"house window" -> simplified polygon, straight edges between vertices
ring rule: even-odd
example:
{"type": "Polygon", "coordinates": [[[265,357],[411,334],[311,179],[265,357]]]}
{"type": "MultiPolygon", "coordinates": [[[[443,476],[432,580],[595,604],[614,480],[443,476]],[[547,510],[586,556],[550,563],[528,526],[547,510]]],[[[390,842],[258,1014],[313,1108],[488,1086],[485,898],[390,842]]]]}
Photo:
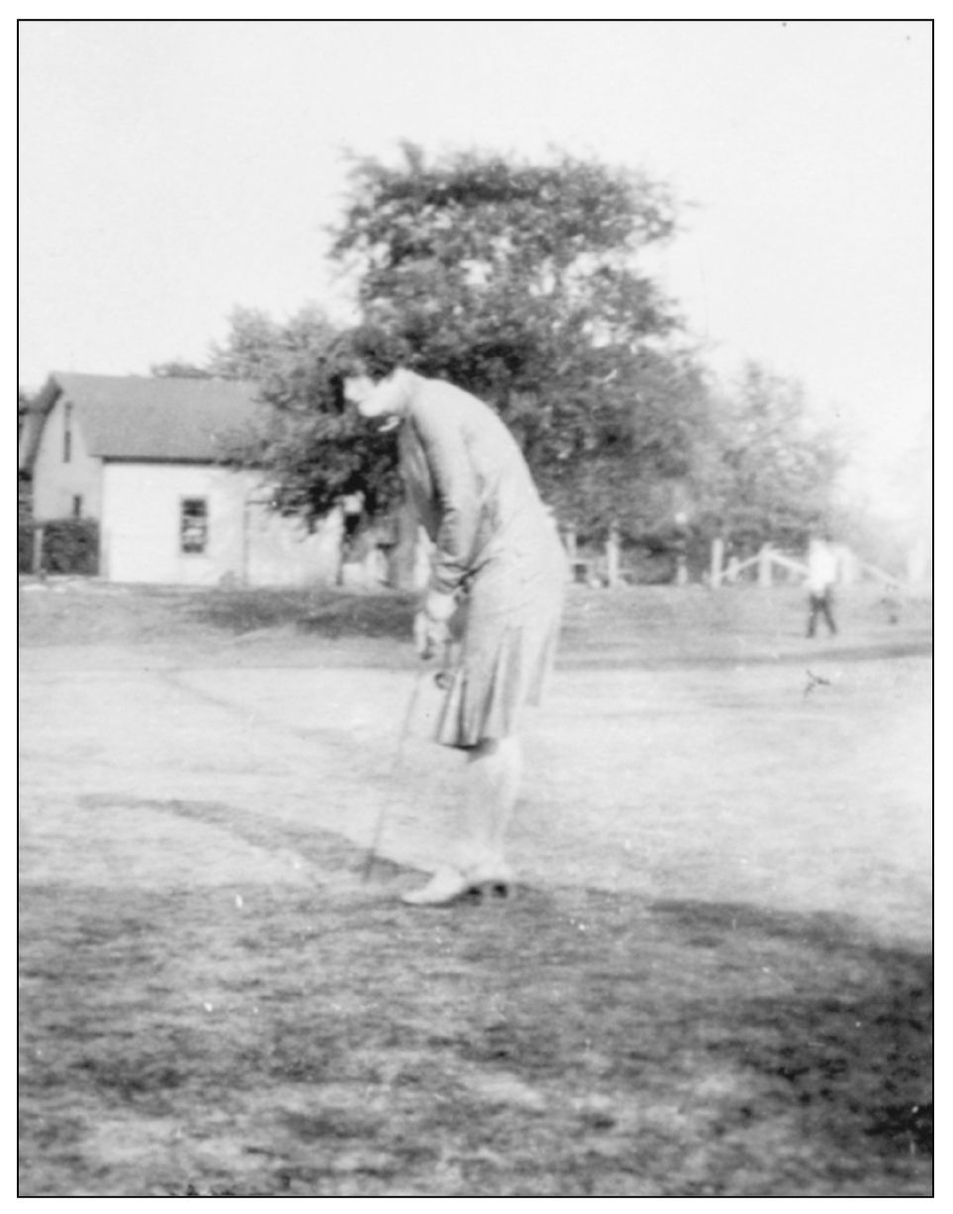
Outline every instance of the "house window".
{"type": "Polygon", "coordinates": [[[66,403],[64,411],[63,452],[63,463],[71,462],[72,444],[72,404],[66,403]]]}
{"type": "Polygon", "coordinates": [[[78,519],[82,517],[83,500],[82,495],[74,495],[72,501],[72,514],[75,519],[78,519]]]}
{"type": "Polygon", "coordinates": [[[183,554],[201,554],[206,552],[208,541],[208,502],[206,498],[185,498],[181,501],[180,524],[180,549],[183,554]]]}

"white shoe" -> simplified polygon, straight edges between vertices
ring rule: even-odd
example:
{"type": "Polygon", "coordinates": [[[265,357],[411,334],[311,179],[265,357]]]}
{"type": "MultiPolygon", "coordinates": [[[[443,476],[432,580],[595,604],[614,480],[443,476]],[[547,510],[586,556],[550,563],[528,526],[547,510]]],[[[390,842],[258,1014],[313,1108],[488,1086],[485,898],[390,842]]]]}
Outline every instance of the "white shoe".
{"type": "Polygon", "coordinates": [[[474,884],[461,872],[455,868],[446,867],[438,870],[424,887],[402,895],[401,899],[405,904],[423,906],[438,906],[450,904],[471,893],[474,884]]]}

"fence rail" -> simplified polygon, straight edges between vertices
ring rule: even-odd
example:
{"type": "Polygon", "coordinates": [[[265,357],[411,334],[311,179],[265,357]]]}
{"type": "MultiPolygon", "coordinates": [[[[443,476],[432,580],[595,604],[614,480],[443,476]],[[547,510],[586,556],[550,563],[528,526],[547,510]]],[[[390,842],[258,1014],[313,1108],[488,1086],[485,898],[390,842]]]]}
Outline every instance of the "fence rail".
{"type": "MultiPolygon", "coordinates": [[[[807,561],[765,543],[758,552],[743,559],[729,557],[726,561],[724,540],[716,539],[712,542],[709,568],[701,580],[714,589],[738,583],[753,573],[758,587],[769,588],[779,580],[800,583],[807,580],[809,570],[807,561]]],[[[574,534],[569,531],[564,540],[574,581],[610,588],[643,580],[626,560],[617,535],[610,532],[603,552],[579,551],[574,534]]],[[[904,579],[860,558],[846,546],[837,546],[840,584],[846,585],[865,580],[872,580],[891,593],[900,595],[921,593],[929,577],[910,575],[904,579]]],[[[663,579],[684,585],[688,580],[684,554],[674,549],[671,558],[671,575],[663,579]]]]}

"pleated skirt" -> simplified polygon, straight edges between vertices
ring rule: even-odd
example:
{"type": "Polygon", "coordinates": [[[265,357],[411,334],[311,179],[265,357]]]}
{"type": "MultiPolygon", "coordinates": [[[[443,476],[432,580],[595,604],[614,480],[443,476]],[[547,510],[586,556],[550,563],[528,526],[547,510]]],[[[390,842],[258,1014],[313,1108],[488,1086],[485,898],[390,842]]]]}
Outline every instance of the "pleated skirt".
{"type": "Polygon", "coordinates": [[[473,577],[465,603],[459,662],[453,672],[436,725],[435,741],[451,747],[471,748],[482,741],[507,737],[519,731],[524,707],[539,705],[555,656],[567,579],[566,557],[553,527],[542,528],[539,543],[495,556],[473,577]]]}

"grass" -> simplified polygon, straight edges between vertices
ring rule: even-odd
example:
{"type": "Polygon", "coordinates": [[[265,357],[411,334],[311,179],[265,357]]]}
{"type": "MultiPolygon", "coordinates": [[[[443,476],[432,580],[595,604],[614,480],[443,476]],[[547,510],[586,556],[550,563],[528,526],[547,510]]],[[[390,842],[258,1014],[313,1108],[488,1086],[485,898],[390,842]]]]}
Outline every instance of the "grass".
{"type": "Polygon", "coordinates": [[[337,638],[342,636],[406,638],[410,630],[415,600],[412,595],[386,591],[370,595],[334,589],[236,589],[115,586],[94,581],[50,578],[46,582],[26,581],[21,588],[20,645],[87,644],[122,642],[152,642],[171,637],[176,641],[199,640],[207,636],[230,637],[265,631],[291,630],[318,637],[337,638]]]}
{"type": "MultiPolygon", "coordinates": [[[[929,1191],[932,1130],[930,1082],[931,968],[928,956],[880,947],[823,918],[762,914],[747,907],[683,902],[656,904],[583,890],[525,891],[512,903],[420,915],[355,884],[352,889],[189,891],[30,888],[23,922],[21,1140],[24,1180],[21,1193],[304,1195],[734,1195],[916,1195],[929,1191]],[[89,1149],[90,1126],[109,1128],[97,1151],[89,1149]]],[[[311,841],[329,867],[356,863],[333,837],[311,841]]],[[[201,807],[178,805],[168,809],[187,816],[201,807]]]]}
{"type": "Polygon", "coordinates": [[[238,634],[261,629],[292,626],[302,634],[333,639],[346,636],[404,639],[410,634],[416,598],[410,594],[381,592],[374,594],[358,594],[332,590],[306,592],[284,592],[252,591],[237,595],[227,592],[214,592],[195,603],[194,618],[204,624],[238,634]]]}
{"type": "MultiPolygon", "coordinates": [[[[506,900],[427,913],[402,906],[396,896],[413,874],[384,860],[364,884],[359,849],[316,826],[310,797],[330,788],[336,800],[387,794],[388,785],[351,716],[360,693],[346,688],[321,711],[308,698],[337,687],[335,670],[291,678],[343,646],[349,660],[379,663],[406,638],[413,604],[409,596],[117,589],[54,582],[21,595],[21,644],[25,645],[20,908],[20,1195],[499,1196],[923,1196],[932,1193],[932,954],[914,931],[902,943],[843,913],[781,909],[768,898],[742,900],[730,875],[707,869],[704,894],[693,880],[698,849],[755,821],[769,835],[762,855],[800,845],[797,799],[776,822],[763,808],[761,775],[683,796],[636,826],[638,847],[680,890],[678,897],[541,882],[506,900]],[[150,670],[156,646],[175,669],[197,666],[194,699],[150,670]],[[276,762],[307,753],[305,795],[276,762]]],[[[871,804],[836,823],[843,864],[818,863],[819,894],[832,871],[893,880],[867,830],[888,828],[907,806],[847,761],[867,730],[888,727],[880,697],[911,695],[919,683],[880,654],[929,652],[929,605],[911,603],[893,625],[874,594],[844,596],[844,637],[807,646],[800,595],[658,590],[571,594],[561,660],[585,713],[613,693],[649,703],[661,733],[636,714],[580,728],[565,699],[557,704],[549,744],[602,734],[602,777],[624,797],[623,741],[668,797],[663,768],[627,730],[639,719],[646,737],[678,739],[677,784],[688,769],[681,752],[712,773],[726,746],[742,764],[760,754],[782,787],[826,728],[832,730],[845,795],[871,804]],[[801,692],[802,671],[775,679],[771,663],[821,663],[839,653],[871,668],[828,700],[801,692]]],[[[583,758],[562,768],[569,789],[549,778],[545,821],[571,841],[576,821],[563,802],[585,788],[583,758]]],[[[902,866],[889,893],[903,910],[902,866]]],[[[609,831],[594,809],[588,831],[609,831]]]]}
{"type": "MultiPolygon", "coordinates": [[[[418,596],[405,592],[356,593],[336,588],[290,589],[240,589],[115,586],[94,580],[49,578],[46,582],[24,579],[20,592],[19,641],[25,646],[125,642],[186,641],[288,631],[315,638],[385,638],[407,642],[418,596]]],[[[642,659],[672,657],[695,660],[723,653],[718,642],[743,636],[764,645],[781,632],[800,634],[803,593],[799,588],[779,588],[767,594],[750,589],[730,589],[714,594],[697,587],[681,590],[666,586],[629,588],[613,593],[572,586],[567,601],[563,648],[591,650],[619,638],[630,653],[636,645],[642,659]]],[[[922,640],[931,636],[932,601],[911,599],[899,604],[870,586],[858,586],[845,593],[839,612],[846,615],[849,633],[876,632],[881,643],[913,633],[922,640]]]]}

